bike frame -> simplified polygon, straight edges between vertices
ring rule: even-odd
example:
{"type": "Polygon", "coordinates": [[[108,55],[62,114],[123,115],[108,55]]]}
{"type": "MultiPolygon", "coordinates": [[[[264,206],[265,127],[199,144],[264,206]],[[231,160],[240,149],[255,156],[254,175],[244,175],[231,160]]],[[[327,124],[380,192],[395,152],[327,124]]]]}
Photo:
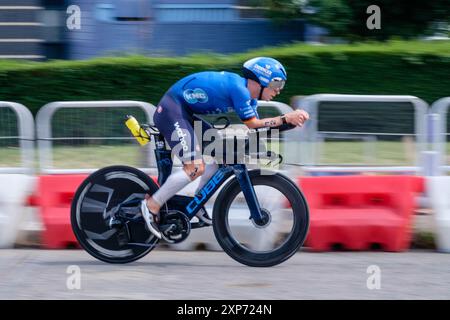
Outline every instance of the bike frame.
{"type": "MultiPolygon", "coordinates": [[[[263,218],[261,212],[260,206],[250,179],[247,168],[245,164],[237,164],[227,165],[222,163],[217,171],[197,194],[192,199],[187,205],[184,212],[186,213],[189,219],[192,219],[196,214],[229,177],[235,175],[240,185],[250,211],[250,215],[254,222],[261,222],[263,218]]],[[[159,134],[154,136],[156,148],[155,153],[158,171],[158,183],[160,186],[165,183],[172,170],[173,164],[171,157],[171,151],[168,149],[163,136],[159,134]]]]}

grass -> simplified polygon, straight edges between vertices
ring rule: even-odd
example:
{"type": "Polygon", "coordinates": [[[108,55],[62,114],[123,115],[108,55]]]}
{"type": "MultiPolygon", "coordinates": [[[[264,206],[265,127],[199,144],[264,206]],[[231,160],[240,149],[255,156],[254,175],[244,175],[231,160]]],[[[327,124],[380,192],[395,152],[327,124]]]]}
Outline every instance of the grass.
{"type": "Polygon", "coordinates": [[[0,167],[12,167],[17,166],[18,163],[20,163],[21,159],[20,149],[16,147],[1,147],[0,150],[0,167]]]}
{"type": "Polygon", "coordinates": [[[414,154],[411,154],[401,142],[394,142],[382,141],[368,145],[362,142],[326,142],[323,147],[321,157],[319,158],[321,163],[326,164],[337,164],[341,163],[358,164],[394,165],[414,165],[414,154]]]}
{"type": "MultiPolygon", "coordinates": [[[[361,142],[325,142],[319,151],[318,158],[318,164],[346,164],[369,165],[386,165],[409,166],[414,165],[415,156],[414,151],[414,143],[412,146],[401,142],[378,141],[369,146],[361,142]]],[[[103,145],[75,147],[65,146],[58,146],[53,148],[53,166],[56,168],[66,169],[79,168],[97,168],[115,164],[120,164],[134,166],[142,166],[145,161],[145,149],[133,144],[118,145],[112,146],[103,145]]],[[[21,161],[19,148],[0,148],[0,167],[16,166],[21,161]]],[[[288,150],[292,153],[288,162],[294,161],[299,162],[301,158],[299,153],[303,152],[307,153],[311,150],[301,150],[299,144],[295,144],[295,146],[289,145],[284,146],[285,151],[281,150],[284,155],[288,150]]],[[[272,150],[277,150],[277,146],[272,144],[272,150]]],[[[448,144],[447,149],[450,153],[450,144],[448,144]]]]}
{"type": "MultiPolygon", "coordinates": [[[[314,158],[312,154],[315,147],[316,157],[316,164],[325,165],[384,165],[407,166],[413,166],[415,162],[415,156],[416,143],[407,143],[396,141],[377,141],[372,143],[358,142],[343,142],[327,141],[322,144],[307,145],[309,144],[300,145],[296,143],[291,143],[284,146],[283,155],[290,151],[289,162],[299,162],[310,163],[310,159],[314,158]],[[301,156],[301,153],[306,154],[306,157],[301,156]]],[[[273,150],[277,150],[277,146],[273,145],[273,150]]]]}
{"type": "Polygon", "coordinates": [[[55,147],[53,155],[53,165],[57,168],[97,168],[112,165],[120,164],[134,166],[138,166],[142,165],[143,153],[137,146],[123,145],[125,146],[104,146],[71,147],[55,147]]]}
{"type": "MultiPolygon", "coordinates": [[[[83,169],[98,168],[110,165],[119,164],[133,166],[142,166],[143,152],[136,146],[87,146],[85,147],[55,147],[53,150],[53,167],[59,169],[83,169]]],[[[0,150],[0,167],[14,167],[21,162],[19,148],[4,148],[0,150]]],[[[39,157],[36,153],[36,159],[39,157]]],[[[35,161],[37,167],[38,163],[35,161]]]]}

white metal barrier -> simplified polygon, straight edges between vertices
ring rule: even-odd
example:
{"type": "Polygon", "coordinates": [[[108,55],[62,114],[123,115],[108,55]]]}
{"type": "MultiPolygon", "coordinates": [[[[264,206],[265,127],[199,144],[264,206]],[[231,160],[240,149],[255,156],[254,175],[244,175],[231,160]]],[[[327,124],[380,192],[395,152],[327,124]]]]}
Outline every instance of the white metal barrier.
{"type": "MultiPolygon", "coordinates": [[[[52,136],[52,119],[54,115],[58,110],[70,108],[70,109],[81,108],[139,108],[143,110],[146,116],[147,123],[153,122],[153,115],[155,110],[154,106],[148,103],[137,101],[72,101],[70,102],[52,102],[42,107],[39,111],[36,117],[37,134],[40,172],[54,174],[81,173],[92,172],[99,168],[81,169],[58,169],[53,166],[53,142],[57,139],[52,136]]],[[[146,147],[146,156],[148,160],[149,167],[155,167],[154,151],[154,141],[146,147]]],[[[77,138],[69,137],[59,138],[62,139],[92,139],[92,137],[77,138]]],[[[140,168],[147,172],[152,170],[148,168],[140,168]]],[[[111,137],[111,139],[123,139],[123,137],[111,137]]],[[[134,138],[130,136],[130,139],[134,140],[134,138]]]]}
{"type": "Polygon", "coordinates": [[[0,173],[32,173],[34,170],[34,120],[30,111],[24,105],[12,102],[0,101],[0,108],[7,108],[13,111],[17,120],[17,135],[0,136],[0,140],[18,139],[20,151],[20,165],[8,167],[0,167],[0,173]]]}
{"type": "Polygon", "coordinates": [[[442,175],[447,173],[450,171],[450,167],[447,163],[446,158],[447,130],[447,118],[448,110],[450,107],[450,97],[444,97],[434,102],[431,106],[431,113],[428,117],[429,125],[429,133],[428,131],[429,141],[432,146],[432,150],[430,152],[430,156],[433,170],[430,170],[430,175],[442,175]]]}
{"type": "MultiPolygon", "coordinates": [[[[291,144],[286,149],[285,159],[289,162],[296,162],[300,159],[300,164],[311,164],[304,167],[305,171],[314,172],[401,172],[411,172],[424,175],[442,175],[450,171],[450,166],[445,163],[447,127],[446,117],[450,103],[450,97],[440,99],[433,104],[431,112],[427,113],[427,104],[421,99],[411,96],[381,96],[320,94],[305,97],[296,104],[297,108],[307,109],[312,119],[306,123],[304,127],[286,132],[283,141],[291,144]],[[318,148],[317,143],[321,137],[318,127],[319,106],[321,102],[408,102],[415,108],[415,131],[418,144],[414,166],[316,166],[316,157],[318,148]]],[[[52,155],[53,141],[51,120],[56,111],[65,108],[76,108],[139,107],[145,112],[147,123],[152,123],[155,107],[148,103],[136,101],[102,101],[74,102],[56,102],[48,104],[41,108],[36,118],[36,122],[40,173],[70,173],[91,172],[97,169],[54,169],[52,155]]],[[[0,246],[10,246],[17,232],[17,225],[20,221],[23,202],[33,183],[26,176],[9,174],[0,176],[0,194],[11,196],[8,200],[0,197],[0,246]],[[19,191],[10,186],[23,185],[23,190],[19,191]]],[[[25,106],[10,102],[0,102],[0,108],[10,108],[16,113],[18,124],[18,136],[0,137],[7,139],[12,138],[20,140],[21,165],[16,168],[0,168],[0,173],[26,173],[33,172],[34,162],[34,122],[31,113],[25,106]]],[[[450,228],[450,218],[444,208],[446,204],[446,191],[450,189],[450,183],[442,181],[443,176],[429,184],[431,200],[430,204],[436,211],[436,221],[440,234],[440,247],[444,251],[450,251],[446,244],[450,239],[445,238],[450,228]]],[[[187,242],[178,245],[178,249],[192,249],[192,244],[201,243],[214,250],[219,250],[213,234],[201,229],[194,230],[192,236],[187,242]]],[[[271,102],[259,101],[259,108],[276,108],[281,114],[294,110],[289,106],[279,102],[271,102]]],[[[155,167],[153,145],[147,149],[150,167],[155,167]]],[[[142,168],[147,172],[156,173],[156,169],[142,168]]]]}
{"type": "Polygon", "coordinates": [[[450,253],[450,199],[449,195],[450,187],[450,177],[446,176],[441,176],[437,177],[427,177],[427,189],[429,192],[430,200],[433,211],[436,233],[437,247],[439,251],[450,253]]]}
{"type": "MultiPolygon", "coordinates": [[[[403,172],[422,173],[424,165],[423,155],[426,150],[426,143],[427,125],[426,118],[428,106],[426,102],[414,96],[397,96],[375,95],[351,95],[329,94],[319,94],[306,97],[297,101],[294,107],[304,109],[309,112],[310,118],[301,133],[301,140],[300,144],[302,152],[300,160],[302,164],[307,164],[303,169],[310,172],[403,172]],[[353,102],[368,103],[372,102],[385,103],[409,103],[414,107],[415,113],[415,130],[417,141],[417,148],[414,166],[358,166],[354,165],[338,166],[317,166],[317,159],[318,149],[317,142],[319,139],[319,105],[324,102],[353,102]]],[[[360,133],[366,135],[369,133],[360,133]]]]}
{"type": "Polygon", "coordinates": [[[24,105],[12,102],[0,101],[0,106],[2,117],[0,120],[0,124],[6,133],[0,134],[0,141],[4,141],[17,140],[17,147],[0,149],[0,163],[4,164],[0,169],[0,248],[8,248],[13,246],[15,242],[22,222],[25,214],[25,204],[26,198],[32,191],[34,184],[34,177],[30,175],[34,172],[34,120],[30,111],[24,105]],[[16,161],[6,160],[9,151],[13,151],[13,159],[16,161]],[[6,131],[7,126],[11,126],[11,132],[6,131]],[[11,165],[12,162],[17,164],[11,165]]]}

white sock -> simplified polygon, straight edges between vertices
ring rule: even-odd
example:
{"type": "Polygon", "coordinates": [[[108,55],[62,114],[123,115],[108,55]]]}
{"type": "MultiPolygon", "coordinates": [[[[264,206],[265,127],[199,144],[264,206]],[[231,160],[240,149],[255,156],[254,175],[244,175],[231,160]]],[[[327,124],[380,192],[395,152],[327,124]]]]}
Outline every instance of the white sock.
{"type": "Polygon", "coordinates": [[[195,192],[197,194],[209,180],[215,173],[218,169],[218,167],[217,163],[213,162],[213,163],[205,165],[205,169],[204,172],[201,177],[200,182],[195,192]]]}
{"type": "Polygon", "coordinates": [[[191,182],[191,180],[187,174],[184,170],[180,170],[171,174],[164,183],[159,190],[152,195],[153,200],[157,202],[161,206],[178,192],[191,182]]]}

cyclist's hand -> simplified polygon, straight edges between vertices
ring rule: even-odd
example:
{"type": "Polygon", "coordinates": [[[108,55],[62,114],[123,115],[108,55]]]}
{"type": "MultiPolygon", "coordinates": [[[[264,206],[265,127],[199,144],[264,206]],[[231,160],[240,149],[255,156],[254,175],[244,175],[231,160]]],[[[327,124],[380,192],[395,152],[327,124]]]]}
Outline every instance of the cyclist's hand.
{"type": "Polygon", "coordinates": [[[306,111],[297,109],[298,110],[291,111],[293,112],[286,113],[286,119],[287,123],[297,126],[301,126],[300,127],[309,119],[309,115],[306,111]]]}

